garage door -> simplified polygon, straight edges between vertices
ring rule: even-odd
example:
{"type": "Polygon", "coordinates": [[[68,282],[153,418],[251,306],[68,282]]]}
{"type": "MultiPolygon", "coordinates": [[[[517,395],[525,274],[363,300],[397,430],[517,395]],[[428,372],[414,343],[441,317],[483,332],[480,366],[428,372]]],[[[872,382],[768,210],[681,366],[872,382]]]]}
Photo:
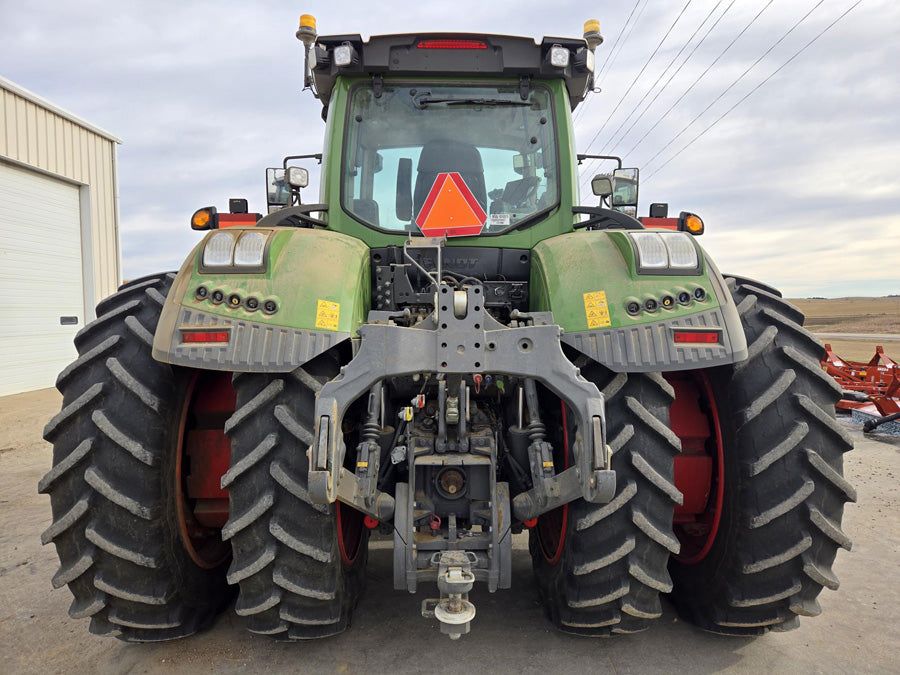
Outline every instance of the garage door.
{"type": "Polygon", "coordinates": [[[84,323],[84,308],[79,190],[76,186],[0,162],[0,396],[54,386],[57,374],[76,356],[72,338],[84,323]]]}

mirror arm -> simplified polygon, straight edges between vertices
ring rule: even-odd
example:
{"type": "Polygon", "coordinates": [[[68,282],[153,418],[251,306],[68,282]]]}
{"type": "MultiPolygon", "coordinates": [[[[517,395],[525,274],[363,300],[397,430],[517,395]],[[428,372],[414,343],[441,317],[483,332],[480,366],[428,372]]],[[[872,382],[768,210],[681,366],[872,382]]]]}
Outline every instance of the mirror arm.
{"type": "Polygon", "coordinates": [[[588,230],[613,229],[621,229],[638,230],[645,229],[643,224],[638,220],[626,214],[616,210],[589,206],[572,206],[573,214],[585,214],[591,216],[588,220],[573,224],[575,229],[584,228],[588,230]]]}
{"type": "Polygon", "coordinates": [[[260,219],[256,224],[259,227],[296,226],[303,226],[290,222],[285,222],[295,220],[311,227],[327,227],[327,222],[319,218],[308,215],[313,212],[327,212],[329,208],[327,204],[307,204],[284,208],[269,214],[260,219]]]}
{"type": "Polygon", "coordinates": [[[310,154],[307,154],[290,156],[286,156],[283,161],[283,167],[286,171],[288,164],[288,160],[299,159],[316,159],[318,164],[322,164],[322,153],[314,153],[310,154]]]}

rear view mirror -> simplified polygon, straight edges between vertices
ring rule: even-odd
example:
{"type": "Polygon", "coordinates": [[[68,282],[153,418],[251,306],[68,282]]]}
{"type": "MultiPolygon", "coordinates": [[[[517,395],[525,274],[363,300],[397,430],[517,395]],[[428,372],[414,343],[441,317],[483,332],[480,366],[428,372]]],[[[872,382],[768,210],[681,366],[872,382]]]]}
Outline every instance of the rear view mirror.
{"type": "Polygon", "coordinates": [[[267,195],[267,201],[270,212],[275,209],[290,205],[291,195],[291,189],[285,178],[285,170],[278,168],[266,168],[267,195]]]}
{"type": "Polygon", "coordinates": [[[524,155],[520,154],[513,155],[513,168],[516,173],[520,175],[524,175],[524,169],[526,165],[526,159],[524,155]]]}
{"type": "Polygon", "coordinates": [[[636,212],[638,203],[638,189],[639,173],[637,168],[630,168],[628,169],[616,169],[613,174],[613,189],[611,202],[613,207],[633,207],[627,211],[627,213],[636,212]]]}
{"type": "Polygon", "coordinates": [[[513,169],[517,174],[528,177],[535,175],[536,167],[540,166],[541,156],[534,154],[527,155],[523,154],[517,154],[513,156],[513,169]]]}
{"type": "Polygon", "coordinates": [[[603,198],[609,197],[613,192],[613,178],[607,174],[598,174],[592,179],[591,184],[593,195],[603,198]]]}

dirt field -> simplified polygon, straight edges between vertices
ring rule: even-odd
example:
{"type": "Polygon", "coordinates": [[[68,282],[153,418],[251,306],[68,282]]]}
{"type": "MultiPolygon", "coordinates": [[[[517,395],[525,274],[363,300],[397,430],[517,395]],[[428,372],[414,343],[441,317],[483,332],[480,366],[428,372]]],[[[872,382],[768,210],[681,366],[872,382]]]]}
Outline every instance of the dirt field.
{"type": "Polygon", "coordinates": [[[847,504],[843,527],[854,543],[852,553],[840,552],[834,568],[842,583],[841,590],[820,595],[823,616],[803,619],[798,630],[751,639],[726,638],[705,633],[679,620],[669,605],[650,631],[609,640],[589,640],[555,632],[545,619],[537,597],[525,538],[517,537],[513,554],[513,589],[492,595],[477,589],[471,596],[478,610],[471,634],[454,643],[439,633],[434,622],[419,617],[419,604],[428,591],[413,595],[391,590],[391,542],[374,541],[367,572],[368,588],[349,631],[329,640],[290,644],[278,643],[247,633],[233,610],[222,615],[212,629],[182,641],[132,646],[110,638],[89,635],[87,620],[71,620],[66,613],[72,598],[67,589],[51,590],[50,579],[59,564],[53,548],[40,546],[39,535],[50,523],[49,499],[36,493],[37,482],[51,465],[50,448],[39,437],[45,421],[59,409],[60,397],[54,389],[36,392],[0,398],[0,673],[245,673],[249,672],[344,673],[419,673],[437,669],[446,675],[487,669],[499,673],[611,674],[692,672],[697,673],[897,673],[896,655],[900,649],[900,587],[896,583],[900,560],[900,525],[896,516],[900,502],[900,439],[888,437],[866,438],[852,427],[856,450],[847,455],[845,473],[858,490],[859,504],[847,504]]]}
{"type": "Polygon", "coordinates": [[[877,333],[900,333],[900,296],[892,297],[858,297],[827,299],[789,299],[789,301],[803,311],[807,318],[807,325],[812,326],[817,330],[827,330],[831,332],[877,333]]]}
{"type": "Polygon", "coordinates": [[[830,344],[835,352],[844,359],[867,362],[874,354],[876,345],[882,345],[887,355],[900,363],[900,297],[855,297],[832,299],[788,299],[791,303],[800,309],[807,317],[805,326],[814,333],[834,334],[839,333],[888,335],[897,335],[897,340],[873,339],[845,339],[823,336],[822,341],[830,344]]]}

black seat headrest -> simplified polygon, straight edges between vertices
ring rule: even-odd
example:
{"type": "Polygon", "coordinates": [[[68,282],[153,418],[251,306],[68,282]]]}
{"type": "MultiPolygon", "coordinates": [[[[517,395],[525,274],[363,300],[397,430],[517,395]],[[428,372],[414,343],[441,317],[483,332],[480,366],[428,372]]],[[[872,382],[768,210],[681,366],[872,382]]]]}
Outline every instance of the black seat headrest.
{"type": "Polygon", "coordinates": [[[487,206],[487,199],[482,158],[477,148],[471,144],[449,140],[433,140],[425,144],[419,157],[414,198],[414,216],[419,212],[438,174],[453,172],[459,173],[481,206],[486,210],[487,206]]]}

